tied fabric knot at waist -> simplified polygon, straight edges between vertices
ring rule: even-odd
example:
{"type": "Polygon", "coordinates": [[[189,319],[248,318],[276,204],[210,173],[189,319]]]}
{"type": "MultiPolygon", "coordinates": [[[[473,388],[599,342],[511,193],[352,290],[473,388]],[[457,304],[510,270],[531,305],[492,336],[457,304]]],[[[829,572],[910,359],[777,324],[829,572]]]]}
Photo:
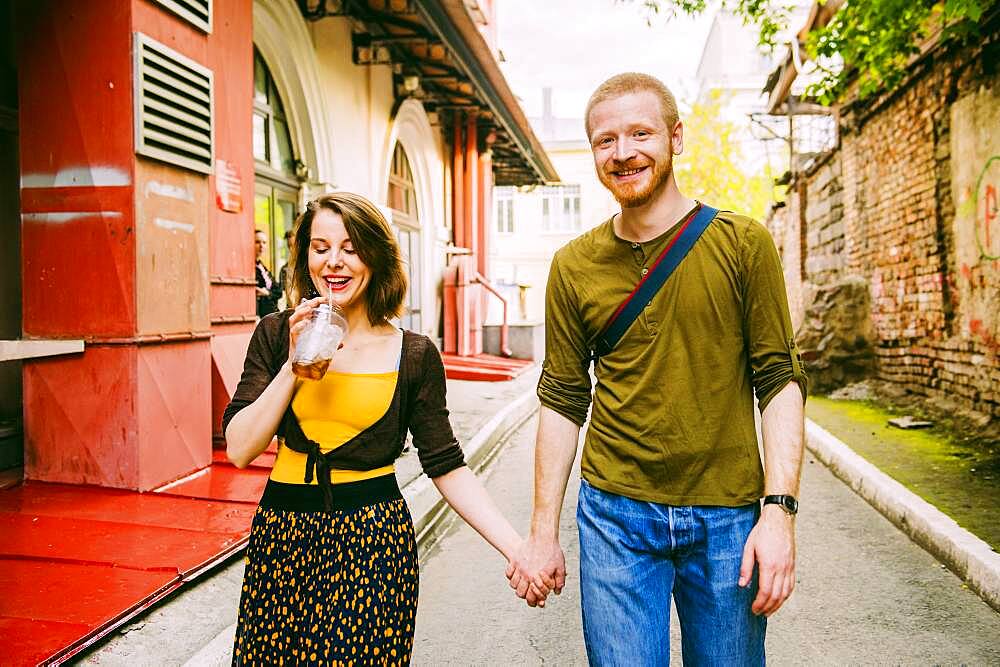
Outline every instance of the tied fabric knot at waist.
{"type": "MultiPolygon", "coordinates": [[[[349,463],[337,465],[336,457],[343,447],[355,442],[365,434],[358,435],[336,449],[323,453],[319,444],[306,436],[294,414],[289,409],[283,420],[284,445],[292,450],[306,455],[304,479],[305,484],[311,484],[315,478],[322,495],[323,510],[328,512],[341,510],[349,506],[353,507],[358,498],[366,497],[373,502],[401,497],[394,475],[390,474],[391,467],[386,463],[388,481],[382,484],[374,491],[363,492],[362,496],[358,496],[357,484],[366,484],[382,477],[360,482],[347,482],[337,485],[340,490],[335,495],[332,474],[335,470],[347,469],[365,472],[365,468],[356,469],[349,463]]],[[[377,463],[370,468],[374,470],[380,467],[377,463]]],[[[402,442],[398,448],[402,451],[402,442]]]]}
{"type": "Polygon", "coordinates": [[[311,484],[315,475],[323,495],[324,511],[333,511],[333,495],[331,477],[331,468],[328,459],[321,453],[318,443],[307,439],[309,445],[304,478],[305,484],[311,484]]]}
{"type": "Polygon", "coordinates": [[[332,452],[326,454],[322,453],[319,444],[306,436],[297,419],[290,410],[284,416],[283,423],[285,436],[284,444],[294,451],[307,455],[304,477],[304,482],[310,485],[315,477],[322,492],[324,511],[333,511],[333,493],[331,477],[332,468],[328,457],[332,452]]]}

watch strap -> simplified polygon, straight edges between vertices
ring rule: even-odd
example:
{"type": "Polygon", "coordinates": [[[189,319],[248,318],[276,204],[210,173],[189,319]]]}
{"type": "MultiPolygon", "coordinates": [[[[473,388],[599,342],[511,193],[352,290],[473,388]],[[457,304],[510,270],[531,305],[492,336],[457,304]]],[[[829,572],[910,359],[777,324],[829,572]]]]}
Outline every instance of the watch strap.
{"type": "Polygon", "coordinates": [[[786,512],[793,515],[797,513],[798,509],[798,500],[792,495],[782,494],[784,495],[768,495],[764,497],[763,502],[764,505],[773,504],[777,504],[786,512]]]}

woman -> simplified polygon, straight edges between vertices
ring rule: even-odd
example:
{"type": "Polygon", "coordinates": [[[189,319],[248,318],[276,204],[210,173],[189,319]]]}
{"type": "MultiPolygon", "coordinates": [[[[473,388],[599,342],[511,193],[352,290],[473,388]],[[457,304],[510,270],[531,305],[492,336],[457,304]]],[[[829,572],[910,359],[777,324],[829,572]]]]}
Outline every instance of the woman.
{"type": "Polygon", "coordinates": [[[428,337],[394,328],[389,321],[400,314],[407,282],[395,236],[377,208],[360,196],[335,192],[312,201],[296,222],[291,275],[294,298],[307,297],[297,308],[262,318],[248,348],[243,376],[223,419],[229,459],[244,468],[266,449],[275,433],[282,439],[271,475],[253,520],[234,651],[234,664],[322,663],[407,664],[411,655],[417,599],[417,555],[413,524],[392,470],[409,429],[423,468],[449,504],[510,562],[522,541],[468,468],[448,421],[443,363],[428,337]],[[349,331],[322,381],[301,380],[293,374],[289,360],[313,309],[330,297],[343,311],[349,331]]]}

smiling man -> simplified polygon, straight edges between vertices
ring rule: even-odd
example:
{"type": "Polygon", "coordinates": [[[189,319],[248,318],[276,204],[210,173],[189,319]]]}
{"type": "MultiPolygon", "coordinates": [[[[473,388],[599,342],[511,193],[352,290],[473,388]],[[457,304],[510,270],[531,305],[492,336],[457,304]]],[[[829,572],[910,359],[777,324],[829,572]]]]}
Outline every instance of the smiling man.
{"type": "Polygon", "coordinates": [[[542,405],[536,443],[534,508],[530,537],[508,572],[512,587],[533,606],[564,586],[565,564],[558,537],[559,517],[581,427],[593,407],[583,450],[578,515],[584,635],[591,665],[666,665],[669,661],[669,619],[672,595],[681,625],[684,663],[699,665],[764,665],[765,620],[786,601],[795,583],[794,526],[801,461],[806,381],[795,346],[779,258],[766,228],[747,217],[727,211],[717,213],[679,265],[614,346],[594,361],[594,387],[588,361],[607,322],[703,204],[681,194],[672,171],[673,158],[683,152],[683,129],[672,94],[658,79],[630,72],[612,78],[597,88],[586,109],[586,125],[599,178],[623,207],[620,213],[562,248],[553,258],[546,296],[546,356],[537,391],[542,405]],[[754,417],[754,392],[762,415],[764,467],[759,454],[754,417]]]}

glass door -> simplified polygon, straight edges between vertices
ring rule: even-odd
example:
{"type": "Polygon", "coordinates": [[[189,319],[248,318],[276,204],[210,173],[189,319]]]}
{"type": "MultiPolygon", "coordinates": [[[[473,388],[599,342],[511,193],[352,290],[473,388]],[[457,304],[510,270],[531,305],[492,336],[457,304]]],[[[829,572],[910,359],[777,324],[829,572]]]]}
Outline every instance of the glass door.
{"type": "Polygon", "coordinates": [[[284,270],[290,259],[290,250],[285,234],[292,231],[294,222],[298,214],[298,196],[296,191],[283,184],[274,183],[258,175],[255,187],[255,228],[266,233],[268,240],[268,249],[261,261],[270,270],[275,279],[281,281],[285,292],[285,303],[278,306],[289,307],[288,284],[284,270]]]}

